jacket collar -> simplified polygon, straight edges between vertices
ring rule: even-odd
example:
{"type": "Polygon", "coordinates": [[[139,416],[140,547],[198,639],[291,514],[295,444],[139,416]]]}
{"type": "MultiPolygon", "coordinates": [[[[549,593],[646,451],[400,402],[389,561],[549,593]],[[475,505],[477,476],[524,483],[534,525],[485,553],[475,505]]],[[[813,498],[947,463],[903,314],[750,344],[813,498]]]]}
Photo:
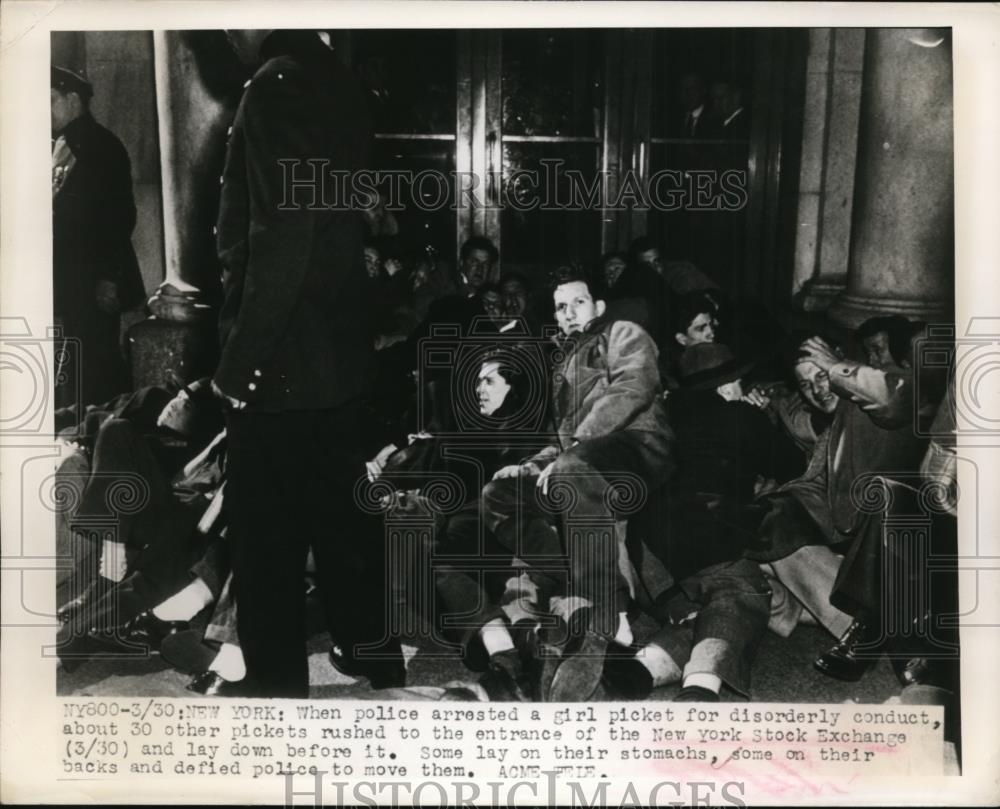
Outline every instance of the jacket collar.
{"type": "Polygon", "coordinates": [[[596,334],[604,330],[609,325],[611,321],[606,314],[594,318],[582,331],[568,335],[563,334],[561,331],[554,337],[555,342],[561,347],[569,347],[574,346],[589,339],[596,334]]]}

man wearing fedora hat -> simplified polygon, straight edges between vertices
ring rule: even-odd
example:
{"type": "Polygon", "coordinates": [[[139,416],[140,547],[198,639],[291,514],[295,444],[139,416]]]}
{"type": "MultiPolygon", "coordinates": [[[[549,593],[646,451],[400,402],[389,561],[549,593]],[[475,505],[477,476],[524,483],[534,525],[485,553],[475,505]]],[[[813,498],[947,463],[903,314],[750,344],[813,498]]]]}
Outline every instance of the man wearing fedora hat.
{"type": "Polygon", "coordinates": [[[667,498],[658,498],[630,526],[667,568],[677,583],[656,600],[663,610],[664,627],[635,655],[610,654],[606,661],[604,679],[610,690],[628,698],[645,698],[654,687],[681,681],[680,701],[715,701],[723,684],[737,692],[749,696],[750,666],[770,613],[770,590],[757,564],[743,558],[744,551],[756,541],[756,529],[765,511],[752,505],[759,479],[787,480],[802,470],[802,455],[783,433],[774,428],[764,412],[743,400],[742,381],[751,364],[739,362],[727,346],[711,343],[690,345],[680,357],[680,388],[667,399],[668,420],[674,432],[677,469],[667,498]]]}
{"type": "Polygon", "coordinates": [[[136,222],[130,163],[125,147],[115,135],[95,121],[88,108],[94,89],[82,73],[68,68],[52,66],[50,93],[52,138],[53,250],[54,314],[66,337],[80,341],[79,367],[60,368],[68,379],[57,387],[57,401],[65,405],[74,404],[78,388],[81,405],[103,402],[129,389],[131,383],[119,346],[121,312],[137,305],[144,298],[144,287],[130,236],[136,222]]]}

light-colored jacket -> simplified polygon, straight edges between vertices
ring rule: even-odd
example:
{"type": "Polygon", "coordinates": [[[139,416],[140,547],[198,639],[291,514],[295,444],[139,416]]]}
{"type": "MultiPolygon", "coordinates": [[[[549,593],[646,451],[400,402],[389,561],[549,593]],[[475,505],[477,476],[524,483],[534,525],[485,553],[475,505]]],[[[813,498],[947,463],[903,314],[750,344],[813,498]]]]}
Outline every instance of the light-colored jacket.
{"type": "Polygon", "coordinates": [[[552,403],[558,443],[547,447],[531,460],[543,468],[561,452],[577,443],[623,430],[671,436],[662,401],[655,343],[645,330],[634,322],[619,320],[609,321],[598,318],[583,333],[558,339],[552,381],[552,403]]]}

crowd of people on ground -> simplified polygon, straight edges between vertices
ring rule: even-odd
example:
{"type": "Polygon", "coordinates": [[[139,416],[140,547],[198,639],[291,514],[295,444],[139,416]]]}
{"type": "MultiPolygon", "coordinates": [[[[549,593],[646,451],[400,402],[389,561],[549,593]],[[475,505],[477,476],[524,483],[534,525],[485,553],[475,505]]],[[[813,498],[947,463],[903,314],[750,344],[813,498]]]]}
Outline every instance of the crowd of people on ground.
{"type": "MultiPolygon", "coordinates": [[[[380,515],[363,520],[373,549],[386,534],[383,522],[416,507],[435,481],[452,485],[462,503],[434,514],[434,530],[411,553],[424,570],[409,581],[386,575],[385,606],[424,612],[432,638],[452,647],[479,678],[447,692],[454,699],[587,700],[602,682],[608,691],[635,700],[672,681],[684,685],[675,699],[712,700],[727,692],[750,698],[753,655],[767,629],[786,635],[803,619],[828,629],[833,643],[815,660],[816,669],[843,680],[859,680],[883,651],[891,651],[903,683],[929,679],[953,687],[954,672],[937,662],[917,634],[901,647],[884,627],[887,602],[904,612],[908,592],[884,592],[899,576],[918,588],[922,570],[904,569],[914,558],[886,538],[885,511],[864,510],[858,484],[917,495],[921,475],[954,483],[954,471],[925,468],[948,453],[929,449],[930,421],[953,408],[944,384],[921,386],[924,402],[914,402],[914,353],[924,329],[900,316],[874,317],[859,328],[851,352],[818,335],[788,335],[756,356],[746,351],[780,332],[685,262],[664,262],[651,239],[638,239],[627,252],[606,254],[590,271],[575,263],[553,268],[543,291],[519,273],[499,273],[499,253],[488,239],[473,236],[462,247],[454,274],[425,251],[411,257],[388,236],[364,245],[371,342],[378,358],[372,395],[358,424],[369,452],[356,474],[380,490],[380,515]],[[631,631],[637,609],[653,616],[661,629],[641,640],[631,631]],[[647,558],[667,571],[659,593],[645,580],[647,558]],[[572,491],[572,509],[556,492],[572,491]],[[642,503],[617,510],[616,499],[642,503]]],[[[106,489],[128,470],[149,483],[149,506],[119,523],[118,536],[97,543],[96,575],[81,594],[62,603],[67,626],[87,615],[89,642],[155,648],[193,674],[192,689],[239,694],[247,673],[239,642],[226,528],[223,407],[205,379],[169,392],[150,388],[90,410],[80,426],[75,411],[63,414],[90,458],[89,478],[73,521],[80,524],[106,506],[106,489]]],[[[403,686],[406,668],[356,653],[328,624],[335,641],[331,659],[343,673],[370,676],[374,687],[403,686]]],[[[946,509],[936,523],[935,542],[955,541],[946,509]]],[[[907,620],[926,626],[931,617],[912,613],[907,620]]],[[[371,554],[360,554],[359,569],[376,563],[371,554]]],[[[303,587],[315,587],[315,575],[303,570],[303,587]]]]}
{"type": "MultiPolygon", "coordinates": [[[[222,355],[213,378],[182,380],[59,411],[58,425],[78,448],[59,471],[79,492],[59,515],[60,545],[76,563],[60,579],[61,656],[67,669],[94,655],[146,654],[151,648],[192,677],[189,688],[208,695],[308,697],[307,602],[320,604],[333,667],[378,689],[405,686],[404,617],[416,614],[427,628],[422,640],[453,651],[475,675],[443,688],[443,700],[587,701],[597,692],[643,700],[658,687],[677,682],[682,702],[752,697],[753,659],[766,631],[787,635],[802,621],[820,625],[831,637],[814,667],[832,677],[855,682],[887,651],[904,685],[930,684],[957,695],[957,639],[941,632],[938,619],[954,610],[956,586],[939,575],[931,582],[908,533],[885,530],[894,513],[934,492],[929,553],[955,553],[954,395],[946,383],[918,366],[923,326],[899,316],[875,317],[857,329],[855,345],[816,333],[785,333],[761,303],[724,291],[689,261],[668,260],[647,236],[597,259],[547,268],[545,279],[502,270],[498,248],[482,235],[464,241],[453,269],[434,249],[408,251],[398,235],[363,236],[360,218],[323,221],[332,249],[320,251],[308,217],[254,227],[247,195],[269,188],[265,163],[248,191],[246,155],[231,147],[224,176],[218,240],[226,265],[222,355]],[[284,253],[269,243],[278,226],[292,229],[284,253]],[[640,612],[653,619],[655,632],[637,632],[640,612]]],[[[261,108],[288,102],[291,57],[326,76],[331,105],[353,112],[323,126],[364,126],[364,104],[320,41],[300,32],[275,32],[256,44],[267,61],[244,96],[233,137],[283,137],[265,128],[261,108]]],[[[363,166],[361,153],[341,159],[363,166]]]]}

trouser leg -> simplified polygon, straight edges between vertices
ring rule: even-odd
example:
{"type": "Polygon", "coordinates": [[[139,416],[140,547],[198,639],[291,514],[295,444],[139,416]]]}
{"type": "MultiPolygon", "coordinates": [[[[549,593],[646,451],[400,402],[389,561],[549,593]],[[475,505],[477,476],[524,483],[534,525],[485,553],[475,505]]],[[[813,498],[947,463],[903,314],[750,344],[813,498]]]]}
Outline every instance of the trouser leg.
{"type": "Polygon", "coordinates": [[[236,606],[232,591],[232,575],[229,575],[222,586],[211,618],[205,632],[205,640],[235,645],[239,645],[239,640],[237,628],[237,613],[236,606]]]}
{"type": "Polygon", "coordinates": [[[668,457],[666,440],[622,431],[580,443],[561,454],[554,463],[549,479],[549,492],[559,505],[567,506],[563,518],[566,548],[569,556],[571,593],[590,602],[593,609],[592,629],[606,638],[614,638],[618,624],[618,615],[627,609],[629,595],[628,584],[622,575],[618,563],[618,546],[615,523],[619,516],[613,508],[614,503],[637,505],[643,503],[649,488],[658,485],[663,476],[668,457]]]}
{"type": "Polygon", "coordinates": [[[540,604],[552,596],[566,591],[568,575],[565,553],[556,527],[558,516],[547,508],[536,485],[537,477],[527,477],[516,479],[503,479],[489,482],[482,493],[482,512],[485,529],[505,548],[528,567],[529,576],[538,588],[540,604]]]}
{"type": "Polygon", "coordinates": [[[302,698],[308,696],[308,670],[305,641],[303,575],[308,539],[304,531],[301,509],[317,506],[301,498],[302,466],[312,445],[300,443],[308,437],[298,414],[229,413],[227,420],[229,438],[226,501],[233,568],[233,587],[237,609],[238,634],[249,674],[263,696],[302,698]]]}
{"type": "Polygon", "coordinates": [[[327,628],[341,649],[354,651],[359,658],[379,659],[386,654],[398,656],[398,644],[388,620],[391,594],[388,586],[386,537],[382,515],[368,512],[355,501],[356,486],[364,476],[365,451],[356,426],[361,419],[360,403],[353,402],[317,414],[310,430],[313,449],[304,468],[312,468],[307,480],[302,481],[303,501],[312,505],[304,510],[308,518],[303,530],[312,549],[327,628]]]}
{"type": "Polygon", "coordinates": [[[732,689],[749,698],[751,664],[768,622],[770,594],[766,581],[755,563],[744,559],[711,566],[682,582],[679,597],[688,601],[692,611],[698,611],[689,628],[669,625],[660,629],[649,642],[664,650],[683,671],[683,676],[704,673],[716,675],[732,689]]]}
{"type": "Polygon", "coordinates": [[[825,546],[806,545],[784,558],[770,562],[772,572],[818,621],[823,626],[836,637],[841,637],[850,626],[853,620],[852,616],[836,608],[829,602],[841,563],[841,557],[825,546]]]}
{"type": "Polygon", "coordinates": [[[491,595],[489,583],[509,571],[513,557],[509,550],[498,543],[487,533],[481,536],[480,505],[474,501],[450,517],[434,539],[431,553],[427,555],[428,571],[436,598],[435,619],[443,637],[467,647],[484,625],[494,619],[504,617],[498,602],[491,595]]]}

